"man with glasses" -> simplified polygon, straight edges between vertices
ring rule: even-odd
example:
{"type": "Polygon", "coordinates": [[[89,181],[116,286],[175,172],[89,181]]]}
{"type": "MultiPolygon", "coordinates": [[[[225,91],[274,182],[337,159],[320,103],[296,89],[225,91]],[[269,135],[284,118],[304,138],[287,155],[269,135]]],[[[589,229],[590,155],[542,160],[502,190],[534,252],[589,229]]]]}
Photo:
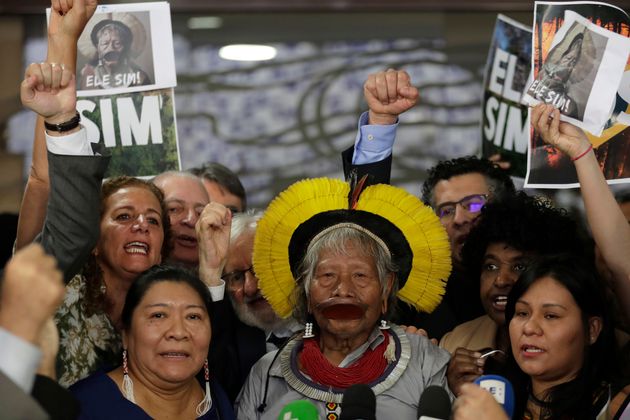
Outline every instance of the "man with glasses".
{"type": "Polygon", "coordinates": [[[295,332],[303,327],[291,318],[281,319],[273,310],[258,288],[258,279],[255,274],[252,261],[255,231],[263,212],[250,210],[244,213],[235,214],[232,220],[227,258],[223,271],[222,279],[225,280],[227,293],[233,311],[229,311],[224,308],[216,324],[220,330],[217,334],[225,354],[219,354],[217,359],[223,362],[214,371],[231,401],[234,400],[254,363],[266,353],[277,349],[295,332]]]}
{"type": "Polygon", "coordinates": [[[461,252],[463,245],[481,210],[486,201],[498,199],[514,193],[515,189],[512,181],[506,172],[489,160],[470,156],[440,162],[428,171],[428,177],[422,186],[422,201],[433,208],[447,231],[451,245],[453,263],[456,270],[461,269],[461,252]]]}

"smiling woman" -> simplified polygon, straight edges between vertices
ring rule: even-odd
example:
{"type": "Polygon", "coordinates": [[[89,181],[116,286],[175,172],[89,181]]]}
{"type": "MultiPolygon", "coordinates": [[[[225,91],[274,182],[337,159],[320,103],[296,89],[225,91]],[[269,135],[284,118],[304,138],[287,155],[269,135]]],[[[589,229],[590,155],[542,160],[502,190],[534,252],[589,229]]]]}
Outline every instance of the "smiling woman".
{"type": "Polygon", "coordinates": [[[168,230],[169,222],[164,208],[162,192],[155,186],[145,181],[130,177],[123,176],[110,179],[102,185],[100,235],[96,246],[82,273],[69,280],[66,296],[55,317],[60,336],[60,347],[57,359],[57,367],[60,383],[67,387],[101,368],[112,365],[120,359],[121,339],[119,333],[121,313],[127,290],[138,275],[155,264],[159,264],[165,251],[165,234],[168,230]]]}
{"type": "Polygon", "coordinates": [[[99,419],[121,418],[130,419],[161,418],[200,419],[233,419],[230,403],[220,386],[210,379],[207,357],[212,332],[210,315],[212,311],[212,302],[208,289],[196,276],[179,267],[157,266],[141,274],[128,291],[121,317],[123,328],[123,364],[116,369],[107,373],[99,372],[69,388],[81,403],[82,410],[80,418],[99,419]],[[194,376],[203,371],[205,389],[194,376]]]}

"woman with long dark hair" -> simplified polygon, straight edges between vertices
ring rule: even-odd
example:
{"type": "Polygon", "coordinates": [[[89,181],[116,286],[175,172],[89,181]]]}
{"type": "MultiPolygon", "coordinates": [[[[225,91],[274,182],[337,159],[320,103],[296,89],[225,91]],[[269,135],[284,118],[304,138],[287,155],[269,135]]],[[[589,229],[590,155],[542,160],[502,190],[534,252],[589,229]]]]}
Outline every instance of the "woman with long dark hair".
{"type": "Polygon", "coordinates": [[[515,389],[516,407],[514,418],[547,419],[593,419],[605,414],[606,406],[610,398],[610,385],[614,375],[617,357],[612,324],[601,283],[592,267],[572,256],[551,256],[540,260],[530,266],[514,285],[509,295],[506,313],[512,351],[508,358],[508,372],[515,389]]]}

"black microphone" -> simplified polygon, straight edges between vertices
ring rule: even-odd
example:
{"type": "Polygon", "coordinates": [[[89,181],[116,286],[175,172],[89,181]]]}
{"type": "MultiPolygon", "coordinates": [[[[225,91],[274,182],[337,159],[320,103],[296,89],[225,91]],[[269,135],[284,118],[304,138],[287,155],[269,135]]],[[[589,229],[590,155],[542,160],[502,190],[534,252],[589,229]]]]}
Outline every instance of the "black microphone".
{"type": "Polygon", "coordinates": [[[450,418],[451,410],[451,400],[446,390],[439,386],[433,385],[426,388],[421,395],[417,413],[419,420],[447,420],[450,418]]]}
{"type": "Polygon", "coordinates": [[[376,399],[373,391],[369,386],[362,384],[357,384],[351,386],[345,390],[342,398],[340,420],[376,420],[375,412],[376,410],[376,399]]]}

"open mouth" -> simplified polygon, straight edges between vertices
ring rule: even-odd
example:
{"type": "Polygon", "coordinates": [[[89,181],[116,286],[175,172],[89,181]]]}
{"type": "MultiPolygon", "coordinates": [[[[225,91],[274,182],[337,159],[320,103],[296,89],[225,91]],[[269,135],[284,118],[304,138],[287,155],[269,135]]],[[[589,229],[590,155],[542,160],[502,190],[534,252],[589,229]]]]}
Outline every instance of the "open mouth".
{"type": "Polygon", "coordinates": [[[193,248],[193,247],[197,247],[197,238],[193,236],[182,234],[174,236],[177,243],[183,246],[193,248]]]}
{"type": "Polygon", "coordinates": [[[147,255],[149,251],[149,246],[147,243],[136,241],[132,241],[134,242],[127,243],[124,247],[125,251],[130,254],[136,254],[147,255]]]}
{"type": "Polygon", "coordinates": [[[104,54],[103,59],[108,62],[118,62],[120,59],[120,53],[115,51],[111,51],[104,54]]]}
{"type": "Polygon", "coordinates": [[[319,309],[324,316],[329,319],[337,319],[346,320],[359,319],[363,317],[367,309],[367,306],[355,303],[336,303],[327,301],[318,305],[319,309]]]}
{"type": "Polygon", "coordinates": [[[542,349],[532,345],[525,345],[521,346],[521,351],[526,355],[535,355],[540,354],[545,352],[546,351],[542,349]]]}
{"type": "Polygon", "coordinates": [[[508,298],[507,295],[495,295],[492,301],[493,308],[500,311],[505,311],[505,306],[506,308],[508,298]]]}

